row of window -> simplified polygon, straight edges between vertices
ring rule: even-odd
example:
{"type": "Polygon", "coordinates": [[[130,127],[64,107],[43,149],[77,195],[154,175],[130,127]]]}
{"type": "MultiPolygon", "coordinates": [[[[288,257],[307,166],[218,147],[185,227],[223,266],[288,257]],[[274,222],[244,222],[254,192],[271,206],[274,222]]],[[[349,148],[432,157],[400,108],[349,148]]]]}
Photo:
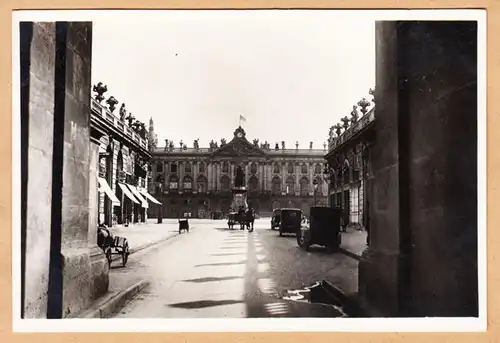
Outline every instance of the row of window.
{"type": "MultiPolygon", "coordinates": [[[[274,178],[271,183],[272,187],[272,193],[278,193],[285,192],[288,194],[294,194],[296,191],[296,186],[294,178],[289,178],[284,186],[286,188],[282,190],[282,184],[280,178],[274,178]]],[[[299,182],[299,192],[304,195],[310,193],[310,186],[307,178],[302,178],[299,182]]],[[[208,190],[206,178],[200,177],[196,185],[196,190],[199,192],[205,192],[208,190]]],[[[220,181],[221,191],[230,191],[230,180],[228,176],[223,176],[220,181]]],[[[259,191],[259,180],[254,177],[249,179],[249,191],[259,191]]],[[[179,182],[177,176],[172,176],[168,184],[168,188],[171,190],[177,190],[179,187],[179,182]]],[[[189,177],[185,177],[183,183],[183,190],[192,190],[193,186],[192,179],[189,177]]],[[[317,179],[320,186],[317,190],[321,190],[322,179],[317,179]]]]}
{"type": "MultiPolygon", "coordinates": [[[[178,173],[178,167],[177,163],[170,163],[170,173],[178,173]]],[[[191,163],[184,163],[184,173],[192,173],[191,163]]],[[[294,163],[288,163],[287,167],[287,171],[290,175],[294,173],[294,163]]],[[[222,168],[222,173],[229,173],[229,162],[224,162],[222,168]]],[[[322,164],[316,164],[314,171],[316,175],[322,173],[322,164]]],[[[253,162],[250,166],[250,173],[254,174],[257,173],[257,164],[253,162]]],[[[156,173],[163,173],[163,163],[156,163],[156,173]]],[[[281,169],[279,164],[274,164],[273,169],[273,173],[277,174],[281,173],[281,169]]],[[[301,164],[301,174],[308,174],[308,166],[305,164],[301,164]]],[[[199,172],[204,173],[206,168],[205,163],[199,163],[199,172]]]]}

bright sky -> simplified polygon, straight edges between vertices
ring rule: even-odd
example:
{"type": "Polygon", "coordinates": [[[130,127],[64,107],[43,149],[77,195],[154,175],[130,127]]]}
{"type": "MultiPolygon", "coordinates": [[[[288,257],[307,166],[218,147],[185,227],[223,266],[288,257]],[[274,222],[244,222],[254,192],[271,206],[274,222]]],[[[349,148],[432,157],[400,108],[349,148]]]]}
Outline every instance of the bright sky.
{"type": "Polygon", "coordinates": [[[274,144],[283,140],[291,149],[298,140],[301,148],[306,148],[312,140],[315,148],[321,148],[327,138],[330,127],[341,120],[363,96],[369,99],[368,90],[375,85],[375,22],[373,17],[351,12],[323,11],[276,10],[268,11],[158,11],[154,14],[129,11],[94,21],[92,71],[92,84],[101,81],[108,86],[107,96],[114,95],[138,119],[149,125],[149,118],[153,117],[159,146],[163,146],[166,138],[174,140],[177,147],[181,139],[191,147],[194,139],[200,138],[200,146],[207,146],[210,140],[231,139],[241,113],[247,119],[242,125],[250,141],[254,138],[274,144]]]}

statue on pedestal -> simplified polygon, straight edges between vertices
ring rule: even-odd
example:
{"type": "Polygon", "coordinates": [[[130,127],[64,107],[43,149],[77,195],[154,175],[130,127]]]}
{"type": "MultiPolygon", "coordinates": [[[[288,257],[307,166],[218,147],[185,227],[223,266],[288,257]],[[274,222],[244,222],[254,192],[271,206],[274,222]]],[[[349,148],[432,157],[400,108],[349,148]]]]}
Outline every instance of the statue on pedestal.
{"type": "Polygon", "coordinates": [[[238,166],[236,169],[235,183],[235,187],[244,187],[245,185],[245,177],[244,172],[241,166],[238,166]]]}

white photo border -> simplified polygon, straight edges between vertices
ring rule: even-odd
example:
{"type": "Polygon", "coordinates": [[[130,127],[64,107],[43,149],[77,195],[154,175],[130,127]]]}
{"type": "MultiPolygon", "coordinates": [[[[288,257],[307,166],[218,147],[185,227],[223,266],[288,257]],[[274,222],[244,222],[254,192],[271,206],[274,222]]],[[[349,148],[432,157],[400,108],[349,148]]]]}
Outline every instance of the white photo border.
{"type": "MultiPolygon", "coordinates": [[[[365,18],[372,20],[434,20],[438,21],[465,20],[477,21],[478,25],[478,123],[478,248],[478,278],[479,318],[307,318],[183,319],[114,319],[110,320],[90,319],[21,319],[20,310],[21,296],[20,249],[21,245],[20,222],[20,135],[20,91],[19,42],[19,23],[23,21],[93,21],[109,17],[133,16],[136,22],[142,17],[159,16],[166,11],[186,12],[188,10],[53,10],[13,11],[12,98],[13,109],[12,126],[12,245],[12,320],[14,332],[283,332],[451,332],[472,332],[485,331],[487,327],[487,247],[486,240],[487,212],[486,208],[487,198],[486,186],[487,168],[486,158],[487,126],[486,110],[487,106],[486,67],[486,10],[453,9],[441,10],[365,10],[319,9],[305,10],[297,9],[293,11],[341,12],[342,16],[355,15],[357,19],[365,18]]],[[[189,10],[189,12],[199,12],[204,10],[189,10]]],[[[281,11],[279,10],[260,10],[261,11],[281,11]]],[[[245,11],[243,10],[223,10],[227,11],[245,11]]]]}

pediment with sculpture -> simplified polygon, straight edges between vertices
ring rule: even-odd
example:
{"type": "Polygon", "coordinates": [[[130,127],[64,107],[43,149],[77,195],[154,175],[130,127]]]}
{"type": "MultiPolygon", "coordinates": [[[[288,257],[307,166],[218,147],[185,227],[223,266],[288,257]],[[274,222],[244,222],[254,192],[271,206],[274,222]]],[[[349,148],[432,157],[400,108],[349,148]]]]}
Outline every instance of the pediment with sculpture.
{"type": "Polygon", "coordinates": [[[248,141],[245,136],[245,132],[241,126],[235,130],[233,139],[226,143],[225,140],[221,140],[221,146],[216,150],[213,153],[214,156],[265,156],[266,154],[258,145],[258,140],[254,140],[254,144],[248,141]]]}

